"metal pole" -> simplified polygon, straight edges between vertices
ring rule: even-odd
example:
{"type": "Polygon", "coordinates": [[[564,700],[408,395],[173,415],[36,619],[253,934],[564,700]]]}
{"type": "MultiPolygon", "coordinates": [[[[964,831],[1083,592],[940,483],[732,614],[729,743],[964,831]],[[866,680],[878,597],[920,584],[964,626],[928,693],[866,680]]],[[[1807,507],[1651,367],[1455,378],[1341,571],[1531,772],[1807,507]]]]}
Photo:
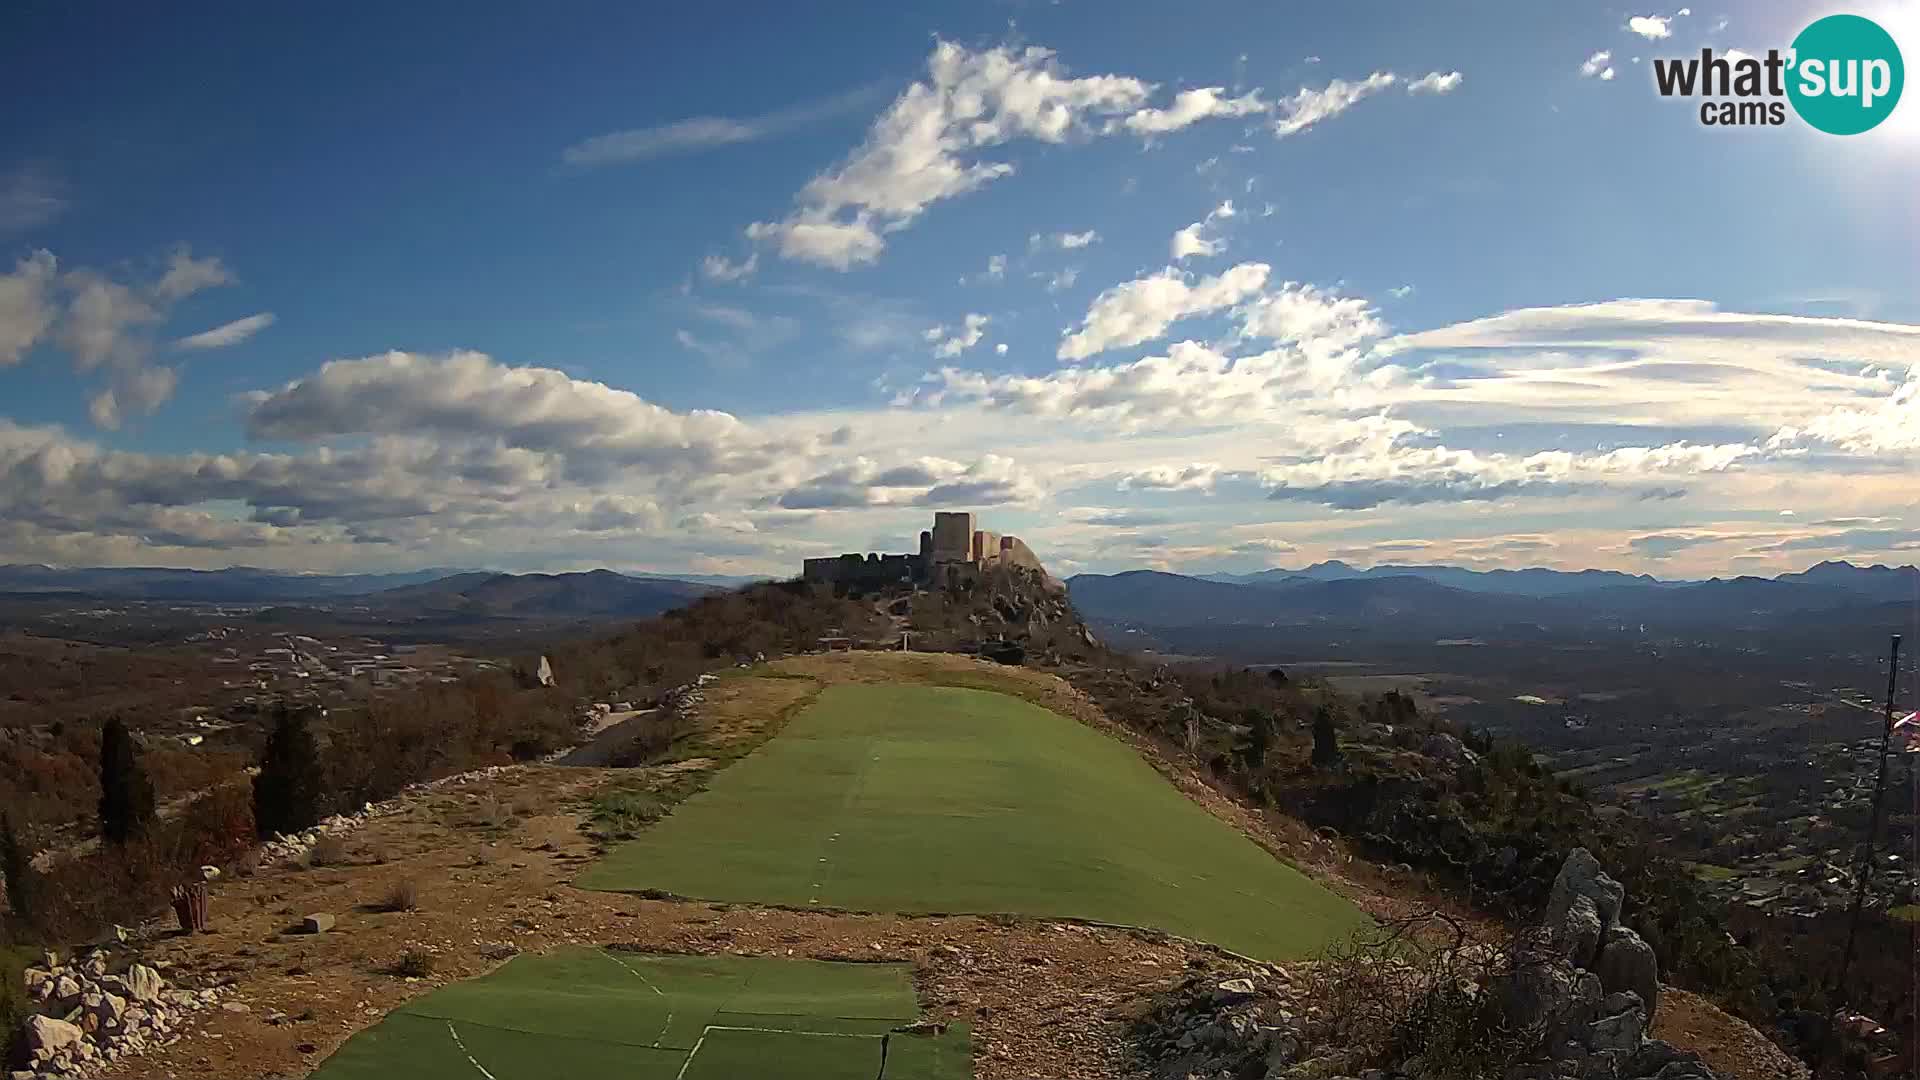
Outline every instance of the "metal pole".
{"type": "MultiPolygon", "coordinates": [[[[1882,737],[1869,828],[1861,843],[1855,865],[1855,889],[1850,907],[1848,929],[1841,959],[1833,983],[1833,998],[1844,1003],[1846,979],[1855,949],[1858,927],[1873,866],[1872,858],[1874,845],[1882,823],[1883,803],[1882,799],[1887,771],[1887,760],[1893,721],[1894,696],[1896,692],[1901,635],[1892,635],[1882,737]]],[[[1832,1036],[1833,1009],[1827,1012],[1818,1050],[1812,1063],[1813,1075],[1817,1074],[1832,1036]]]]}

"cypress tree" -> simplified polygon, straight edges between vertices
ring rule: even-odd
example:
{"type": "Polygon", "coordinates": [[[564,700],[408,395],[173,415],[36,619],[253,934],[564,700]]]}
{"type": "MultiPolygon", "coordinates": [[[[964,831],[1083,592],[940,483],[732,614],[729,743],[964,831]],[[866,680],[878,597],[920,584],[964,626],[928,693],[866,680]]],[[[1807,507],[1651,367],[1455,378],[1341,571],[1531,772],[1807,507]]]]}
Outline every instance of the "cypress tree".
{"type": "Polygon", "coordinates": [[[144,833],[156,817],[155,793],[150,779],[139,761],[133,737],[122,718],[115,716],[105,722],[101,732],[99,817],[101,834],[106,841],[120,846],[144,833]]]}
{"type": "Polygon", "coordinates": [[[256,829],[261,838],[301,831],[319,822],[324,812],[323,780],[318,746],[310,726],[308,712],[280,706],[277,711],[275,725],[267,740],[258,774],[253,781],[253,798],[256,829]]]}

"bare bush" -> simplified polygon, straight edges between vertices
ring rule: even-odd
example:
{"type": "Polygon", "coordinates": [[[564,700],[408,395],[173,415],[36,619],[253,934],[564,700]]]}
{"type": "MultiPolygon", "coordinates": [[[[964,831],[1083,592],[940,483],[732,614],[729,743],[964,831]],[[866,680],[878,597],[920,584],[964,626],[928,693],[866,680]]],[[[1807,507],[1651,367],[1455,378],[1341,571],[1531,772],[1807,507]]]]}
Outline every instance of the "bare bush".
{"type": "Polygon", "coordinates": [[[411,879],[403,879],[395,884],[375,907],[379,910],[387,912],[411,912],[417,910],[419,901],[417,883],[411,879]]]}
{"type": "Polygon", "coordinates": [[[321,835],[309,851],[307,861],[311,867],[335,867],[347,865],[350,860],[347,845],[341,837],[333,835],[321,835]]]}
{"type": "Polygon", "coordinates": [[[1444,913],[1428,912],[1364,931],[1325,952],[1313,969],[1305,999],[1316,1004],[1306,1032],[1313,1045],[1340,1048],[1366,1063],[1386,1067],[1419,1057],[1430,1074],[1473,1080],[1498,1080],[1538,1050],[1545,1032],[1536,1028],[1518,1028],[1509,1020],[1509,990],[1516,974],[1545,963],[1545,944],[1538,934],[1528,933],[1490,944],[1473,943],[1460,925],[1444,913]]]}

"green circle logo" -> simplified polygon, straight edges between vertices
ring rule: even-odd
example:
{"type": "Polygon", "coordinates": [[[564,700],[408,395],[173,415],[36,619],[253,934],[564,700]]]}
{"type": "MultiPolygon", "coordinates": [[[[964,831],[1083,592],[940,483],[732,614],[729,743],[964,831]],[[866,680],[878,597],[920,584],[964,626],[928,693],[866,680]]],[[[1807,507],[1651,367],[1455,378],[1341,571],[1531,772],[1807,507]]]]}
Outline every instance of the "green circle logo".
{"type": "Polygon", "coordinates": [[[1805,121],[1822,132],[1838,135],[1852,135],[1871,130],[1889,116],[1900,99],[1904,81],[1903,61],[1896,42],[1879,24],[1857,15],[1843,14],[1824,17],[1807,26],[1794,40],[1787,90],[1792,106],[1805,121]]]}

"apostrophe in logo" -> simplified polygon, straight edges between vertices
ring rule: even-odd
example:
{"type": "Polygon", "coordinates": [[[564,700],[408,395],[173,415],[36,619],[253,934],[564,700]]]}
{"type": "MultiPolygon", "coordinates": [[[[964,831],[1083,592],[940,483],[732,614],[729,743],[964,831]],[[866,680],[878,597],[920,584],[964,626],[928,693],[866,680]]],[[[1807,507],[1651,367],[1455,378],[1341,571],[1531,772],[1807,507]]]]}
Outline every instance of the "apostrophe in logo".
{"type": "Polygon", "coordinates": [[[1812,127],[1832,135],[1855,135],[1876,127],[1895,109],[1904,85],[1904,68],[1900,51],[1892,37],[1872,19],[1843,13],[1822,18],[1802,30],[1787,50],[1770,49],[1763,59],[1733,49],[1717,55],[1711,48],[1703,48],[1698,58],[1653,60],[1656,90],[1664,97],[1700,97],[1699,122],[1711,127],[1776,126],[1786,123],[1787,105],[1812,127]]]}
{"type": "Polygon", "coordinates": [[[1900,99],[1904,81],[1903,61],[1897,44],[1880,25],[1864,17],[1843,14],[1825,17],[1809,25],[1794,39],[1789,64],[1792,74],[1787,85],[1789,100],[1803,120],[1825,133],[1852,136],[1872,129],[1889,116],[1900,99]]]}

